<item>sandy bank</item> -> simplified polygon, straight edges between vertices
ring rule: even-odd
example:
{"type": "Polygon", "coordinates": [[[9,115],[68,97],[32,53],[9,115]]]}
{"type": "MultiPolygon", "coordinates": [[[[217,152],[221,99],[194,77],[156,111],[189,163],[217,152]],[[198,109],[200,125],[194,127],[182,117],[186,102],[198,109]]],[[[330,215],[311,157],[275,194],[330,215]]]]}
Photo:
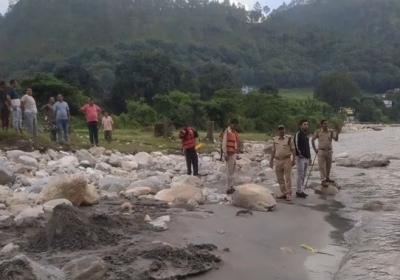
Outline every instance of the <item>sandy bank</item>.
{"type": "MultiPolygon", "coordinates": [[[[328,211],[336,211],[336,202],[321,199],[318,195],[311,195],[306,201],[297,199],[290,203],[279,203],[275,212],[265,213],[253,212],[253,215],[242,216],[236,217],[238,208],[219,205],[208,205],[207,209],[214,212],[211,217],[204,219],[178,216],[170,225],[170,231],[163,233],[162,240],[173,244],[186,243],[213,243],[220,249],[227,248],[231,251],[220,254],[223,261],[219,269],[198,277],[198,279],[230,279],[235,280],[250,279],[254,280],[275,279],[299,280],[308,279],[313,276],[320,276],[320,280],[327,279],[336,268],[342,256],[334,252],[334,256],[313,254],[299,247],[303,243],[320,249],[332,244],[331,232],[338,230],[327,222],[328,211]],[[312,266],[313,261],[307,261],[307,270],[304,265],[308,258],[319,258],[323,257],[323,261],[318,264],[325,266],[324,270],[319,270],[312,266]],[[294,253],[283,252],[282,247],[290,247],[294,253]]],[[[343,221],[339,221],[339,226],[346,226],[343,221]]]]}

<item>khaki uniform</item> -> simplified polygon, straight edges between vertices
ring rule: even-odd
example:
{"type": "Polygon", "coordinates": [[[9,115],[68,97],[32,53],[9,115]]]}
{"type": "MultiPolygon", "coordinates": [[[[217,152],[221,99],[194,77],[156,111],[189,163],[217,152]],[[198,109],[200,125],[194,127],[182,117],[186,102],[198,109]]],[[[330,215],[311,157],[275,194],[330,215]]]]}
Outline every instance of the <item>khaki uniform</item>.
{"type": "Polygon", "coordinates": [[[225,131],[222,138],[222,148],[221,146],[224,155],[228,155],[228,159],[226,161],[226,173],[227,179],[226,184],[227,188],[229,188],[233,187],[234,179],[234,175],[236,167],[237,153],[238,150],[239,152],[239,147],[240,143],[236,142],[234,143],[235,147],[235,153],[228,153],[227,149],[228,137],[228,130],[230,133],[231,129],[228,127],[225,131]]]}
{"type": "Polygon", "coordinates": [[[315,132],[313,136],[313,140],[318,139],[318,165],[319,165],[321,181],[323,181],[329,178],[332,164],[332,156],[333,152],[332,143],[333,138],[336,137],[336,133],[333,130],[329,129],[326,132],[320,129],[315,132]]]}
{"type": "Polygon", "coordinates": [[[285,135],[283,139],[278,136],[273,138],[274,143],[273,148],[275,155],[276,164],[275,162],[275,170],[277,178],[282,194],[292,194],[292,161],[291,157],[295,149],[293,138],[291,136],[285,135]]]}
{"type": "Polygon", "coordinates": [[[54,104],[50,104],[50,103],[46,105],[41,109],[44,111],[45,119],[47,121],[49,133],[50,133],[50,138],[52,141],[56,141],[57,131],[58,131],[57,127],[55,123],[54,108],[54,104]]]}

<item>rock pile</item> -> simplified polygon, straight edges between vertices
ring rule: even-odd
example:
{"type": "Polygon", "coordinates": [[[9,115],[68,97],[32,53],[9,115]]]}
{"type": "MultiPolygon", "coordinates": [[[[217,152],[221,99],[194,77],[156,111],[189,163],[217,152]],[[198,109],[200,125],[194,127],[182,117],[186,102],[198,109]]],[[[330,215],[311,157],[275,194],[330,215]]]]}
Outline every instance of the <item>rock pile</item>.
{"type": "Polygon", "coordinates": [[[32,239],[30,243],[30,250],[41,252],[51,249],[66,250],[79,250],[92,248],[100,244],[111,244],[116,241],[116,237],[109,233],[105,228],[97,226],[90,222],[88,218],[73,206],[62,204],[55,206],[51,219],[46,225],[45,229],[32,239]]]}

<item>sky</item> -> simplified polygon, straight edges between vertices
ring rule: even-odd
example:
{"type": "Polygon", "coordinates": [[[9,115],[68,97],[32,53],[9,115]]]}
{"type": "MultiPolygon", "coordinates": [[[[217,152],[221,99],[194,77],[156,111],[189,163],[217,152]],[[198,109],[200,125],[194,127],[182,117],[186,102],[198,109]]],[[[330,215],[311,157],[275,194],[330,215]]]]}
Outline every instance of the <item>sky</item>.
{"type": "MultiPolygon", "coordinates": [[[[263,7],[264,6],[268,6],[272,9],[271,10],[276,8],[283,3],[283,0],[258,0],[263,7]]],[[[8,5],[8,0],[0,0],[0,13],[3,14],[7,11],[8,5]]],[[[246,5],[247,8],[252,8],[255,3],[257,0],[256,0],[238,0],[234,2],[239,2],[245,5],[246,5]]],[[[291,1],[286,1],[289,2],[291,1]]],[[[85,0],[81,0],[83,1],[85,0]]]]}

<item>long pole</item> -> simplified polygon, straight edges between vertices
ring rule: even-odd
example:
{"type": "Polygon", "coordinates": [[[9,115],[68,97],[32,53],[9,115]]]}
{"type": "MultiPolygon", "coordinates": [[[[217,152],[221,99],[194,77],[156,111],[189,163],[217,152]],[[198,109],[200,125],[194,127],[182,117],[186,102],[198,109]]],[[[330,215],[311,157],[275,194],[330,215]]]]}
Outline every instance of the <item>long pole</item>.
{"type": "Polygon", "coordinates": [[[307,185],[312,171],[313,169],[313,167],[315,163],[316,157],[317,159],[317,155],[316,153],[312,163],[307,179],[305,185],[305,189],[307,189],[307,185]]]}

